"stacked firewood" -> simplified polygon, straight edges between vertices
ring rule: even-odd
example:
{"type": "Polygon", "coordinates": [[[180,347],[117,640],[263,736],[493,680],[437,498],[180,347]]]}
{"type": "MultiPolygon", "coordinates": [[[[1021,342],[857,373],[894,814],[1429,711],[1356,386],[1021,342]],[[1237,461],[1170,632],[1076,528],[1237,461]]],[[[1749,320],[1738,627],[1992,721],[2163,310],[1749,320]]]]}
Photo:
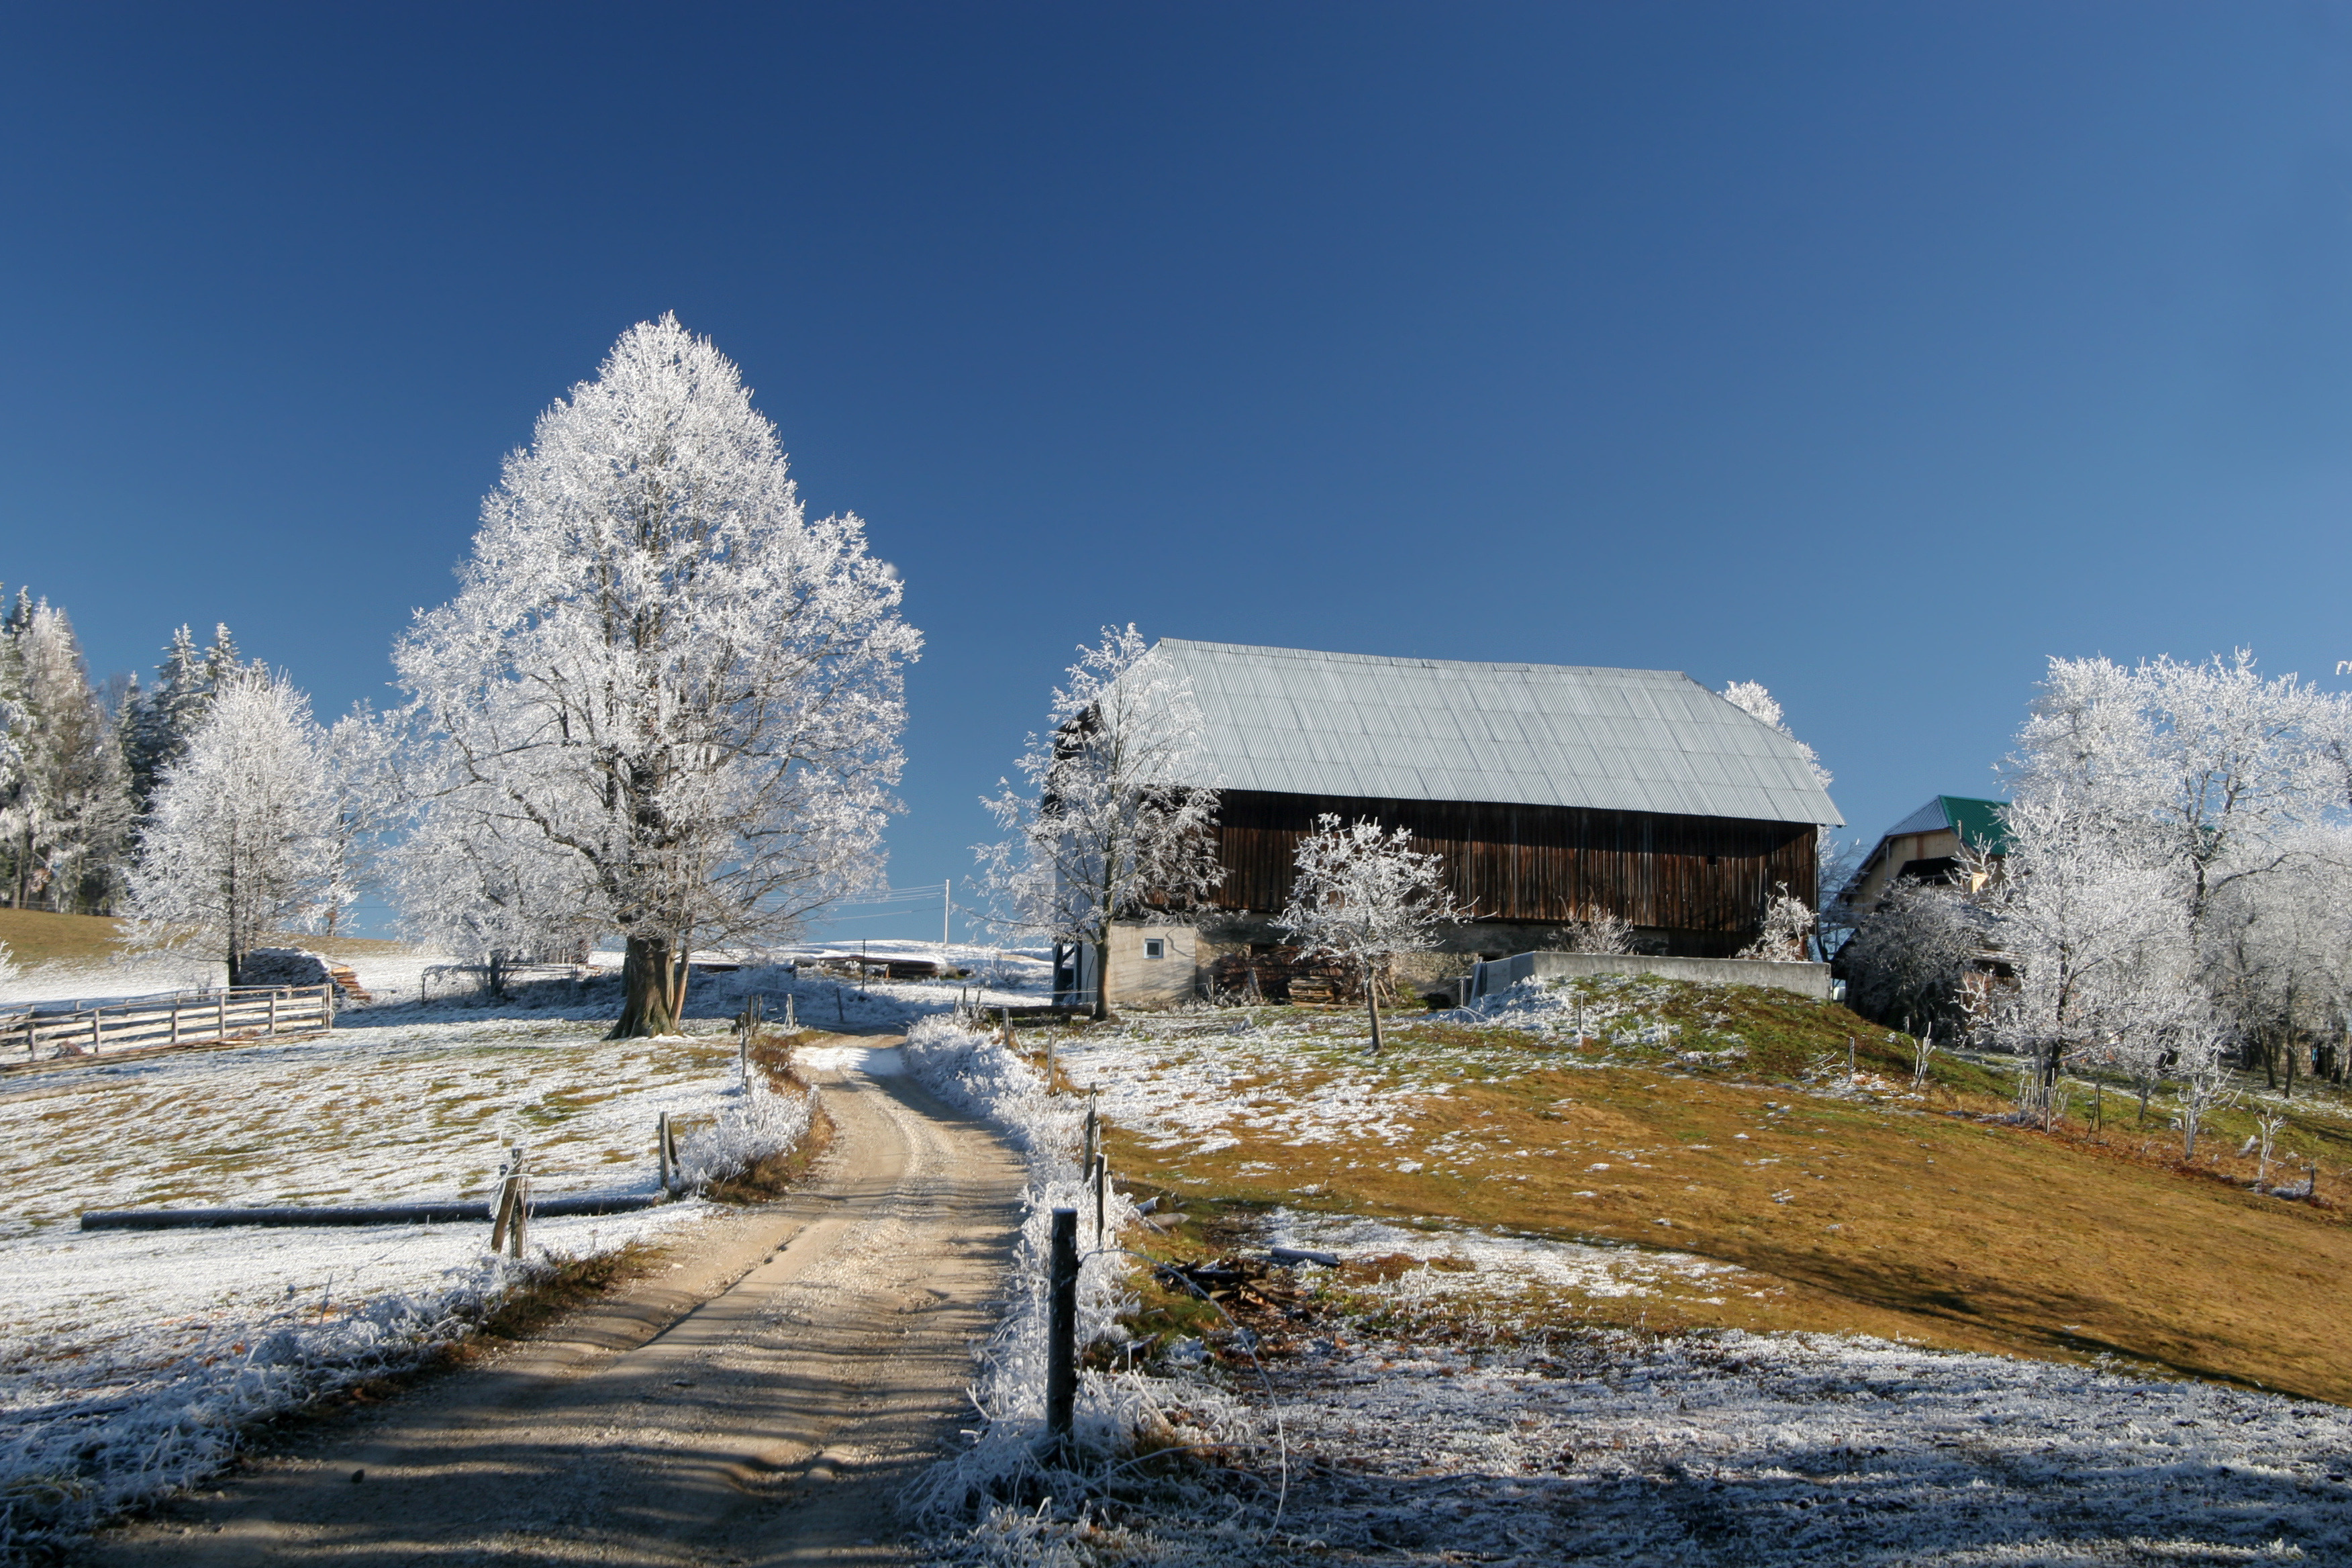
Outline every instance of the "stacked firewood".
{"type": "Polygon", "coordinates": [[[1351,966],[1328,958],[1305,958],[1297,946],[1283,945],[1257,951],[1238,951],[1221,957],[1210,967],[1214,995],[1229,1001],[1312,1005],[1352,1005],[1362,1000],[1360,974],[1351,966]]]}

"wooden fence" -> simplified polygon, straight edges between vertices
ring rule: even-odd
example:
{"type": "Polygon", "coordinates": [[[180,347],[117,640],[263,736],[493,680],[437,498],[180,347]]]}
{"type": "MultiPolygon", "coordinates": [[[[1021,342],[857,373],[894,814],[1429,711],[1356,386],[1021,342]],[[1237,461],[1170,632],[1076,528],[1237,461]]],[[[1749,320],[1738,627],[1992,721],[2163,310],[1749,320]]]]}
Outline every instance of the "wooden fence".
{"type": "Polygon", "coordinates": [[[0,1063],[87,1057],[235,1038],[257,1038],[316,1033],[333,1027],[336,987],[331,983],[314,986],[247,987],[190,992],[47,1007],[36,1004],[18,1011],[0,1012],[0,1063]]]}

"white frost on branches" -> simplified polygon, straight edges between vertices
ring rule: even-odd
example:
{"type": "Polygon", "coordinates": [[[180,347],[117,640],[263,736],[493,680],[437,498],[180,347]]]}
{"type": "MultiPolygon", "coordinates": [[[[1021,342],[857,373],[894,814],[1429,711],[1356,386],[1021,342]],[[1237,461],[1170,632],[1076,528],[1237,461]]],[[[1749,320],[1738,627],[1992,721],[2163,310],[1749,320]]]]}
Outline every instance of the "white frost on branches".
{"type": "Polygon", "coordinates": [[[983,804],[1011,837],[975,849],[1000,930],[1094,950],[1095,1016],[1105,1015],[1109,934],[1114,922],[1181,923],[1199,917],[1201,901],[1222,877],[1216,852],[1214,781],[1200,776],[1202,718],[1188,679],[1150,649],[1136,626],[1105,627],[1100,644],[1082,649],[1066,685],[1054,692],[1046,734],[1032,734],[1016,765],[1032,793],[1018,794],[1006,780],[983,804]]]}
{"type": "MultiPolygon", "coordinates": [[[[2040,1063],[2027,1107],[2044,1106],[2060,1061],[2071,1058],[2123,1068],[2147,1089],[2159,1075],[2211,1089],[2215,1062],[2230,1048],[2267,1067],[2352,995],[2352,931],[2342,912],[2352,891],[2352,834],[2346,829],[2347,705],[2292,676],[2266,679],[2243,650],[2195,664],[2163,658],[2129,668],[2103,658],[2053,659],[2008,767],[2012,794],[2002,875],[1984,890],[1993,942],[2017,973],[2017,986],[1979,998],[1978,1031],[2040,1063]]],[[[2195,1116],[2183,1126],[2184,1143],[2194,1146],[2195,1116]]]]}
{"type": "Polygon", "coordinates": [[[1813,748],[1795,736],[1785,722],[1781,705],[1760,682],[1737,681],[1727,685],[1721,695],[1736,706],[1774,729],[1797,747],[1818,784],[1825,791],[1833,781],[1832,775],[1821,763],[1813,748]]]}
{"type": "Polygon", "coordinates": [[[1468,918],[1445,886],[1442,856],[1412,850],[1409,829],[1384,830],[1368,818],[1345,826],[1336,814],[1322,814],[1314,831],[1301,837],[1294,853],[1297,870],[1288,904],[1275,921],[1308,955],[1332,957],[1357,967],[1362,974],[1372,1031],[1371,1048],[1378,1052],[1381,1040],[1377,995],[1379,982],[1395,954],[1432,949],[1442,929],[1468,918]]]}
{"type": "Polygon", "coordinates": [[[250,669],[227,681],[216,693],[182,757],[163,772],[129,886],[134,940],[142,946],[204,949],[222,954],[235,984],[245,954],[279,931],[320,924],[344,887],[335,800],[323,754],[323,737],[304,697],[282,677],[250,669]]]}
{"type": "Polygon", "coordinates": [[[852,515],[807,519],[772,425],[754,409],[733,363],[667,316],[625,332],[597,374],[541,416],[531,447],[509,457],[449,605],[420,615],[394,657],[435,742],[419,793],[446,842],[496,841],[520,868],[543,850],[566,862],[586,914],[628,938],[630,988],[621,1030],[658,1035],[674,1027],[691,942],[763,939],[880,875],[880,832],[901,767],[902,674],[920,639],[897,615],[903,590],[895,571],[868,554],[863,521],[852,515]]]}

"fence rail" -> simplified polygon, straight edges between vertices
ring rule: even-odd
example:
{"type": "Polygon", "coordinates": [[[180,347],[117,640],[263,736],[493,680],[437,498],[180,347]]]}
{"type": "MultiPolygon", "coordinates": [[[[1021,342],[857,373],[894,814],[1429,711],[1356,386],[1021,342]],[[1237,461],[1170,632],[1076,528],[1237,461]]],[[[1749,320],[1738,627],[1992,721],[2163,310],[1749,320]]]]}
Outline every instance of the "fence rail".
{"type": "Polygon", "coordinates": [[[0,1062],[72,1058],[202,1042],[313,1033],[332,1028],[336,1005],[333,983],[312,986],[244,987],[171,994],[59,1008],[32,1005],[20,1010],[0,1011],[0,1062]]]}

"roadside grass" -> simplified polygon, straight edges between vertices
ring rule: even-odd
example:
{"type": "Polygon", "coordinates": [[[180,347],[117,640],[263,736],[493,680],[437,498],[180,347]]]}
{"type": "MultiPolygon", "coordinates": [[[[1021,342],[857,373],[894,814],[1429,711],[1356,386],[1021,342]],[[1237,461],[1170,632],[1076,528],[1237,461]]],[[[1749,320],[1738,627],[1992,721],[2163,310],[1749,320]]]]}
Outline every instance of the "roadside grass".
{"type": "MultiPolygon", "coordinates": [[[[54,963],[68,966],[100,965],[127,952],[122,942],[127,923],[114,917],[0,908],[0,941],[7,943],[19,968],[54,963]]],[[[298,945],[331,957],[350,958],[407,952],[404,943],[380,939],[322,936],[305,933],[282,933],[272,941],[282,945],[298,945]]]]}
{"type": "MultiPolygon", "coordinates": [[[[1752,989],[1650,983],[1631,999],[1622,984],[1592,994],[1597,1023],[1582,1028],[1572,996],[1559,1027],[1399,1019],[1384,1057],[1367,1061],[1355,1019],[1286,1008],[1169,1016],[1053,1031],[1069,1079],[1094,1082],[1095,1062],[1149,1086],[1125,1093],[1187,1102],[1180,1135],[1154,1115],[1116,1114],[1106,1144],[1124,1186],[1181,1194],[1183,1227],[1148,1248],[1172,1258],[1221,1250],[1276,1205],[1412,1225],[1458,1223],[1566,1239],[1602,1239],[1696,1255],[1738,1271],[1651,1279],[1637,1295],[1550,1294],[1525,1309],[1550,1325],[1852,1331],[1944,1346],[2074,1361],[2113,1356],[2181,1373],[2352,1403],[2352,1372],[2336,1348],[2332,1309],[2352,1250],[2344,1208],[2257,1195],[2236,1149],[2252,1125],[2251,1104],[2216,1113],[2194,1166],[2184,1166],[2162,1101],[2140,1129],[2128,1099],[2108,1093],[2096,1133],[2072,1116],[2050,1132],[1994,1119],[2011,1110],[2005,1067],[1939,1055],[1915,1092],[1910,1041],[1836,1007],[1752,989]]],[[[2320,1162],[2323,1195],[2342,1186],[2352,1118],[2334,1090],[2300,1096],[2278,1150],[2320,1162]]],[[[1144,1295],[1142,1327],[1199,1333],[1202,1310],[1153,1286],[1144,1295]]]]}

